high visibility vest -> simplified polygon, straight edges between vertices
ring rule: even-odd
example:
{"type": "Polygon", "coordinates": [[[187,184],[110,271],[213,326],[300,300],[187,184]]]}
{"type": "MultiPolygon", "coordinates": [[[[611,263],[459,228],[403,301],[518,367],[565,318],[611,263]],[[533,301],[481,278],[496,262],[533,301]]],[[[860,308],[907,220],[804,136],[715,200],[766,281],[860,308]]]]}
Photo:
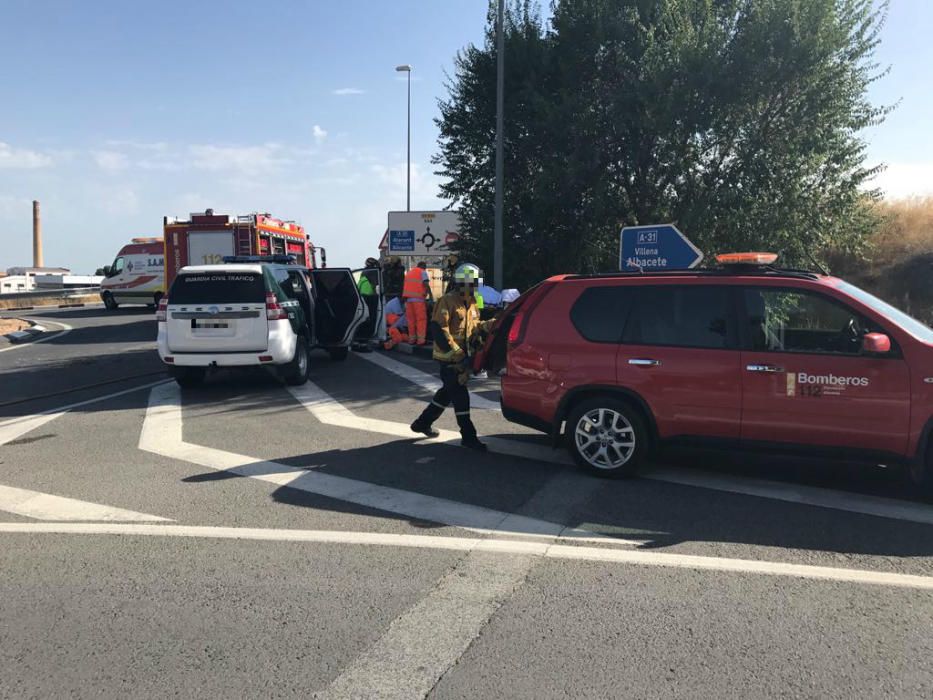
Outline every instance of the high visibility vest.
{"type": "Polygon", "coordinates": [[[479,292],[474,293],[474,297],[477,309],[482,310],[484,307],[484,299],[479,292]]]}
{"type": "Polygon", "coordinates": [[[376,293],[374,288],[370,280],[364,275],[359,279],[358,288],[361,294],[365,296],[372,296],[376,293]]]}
{"type": "Polygon", "coordinates": [[[426,298],[424,287],[423,275],[424,271],[420,267],[416,267],[406,273],[404,280],[403,297],[407,299],[420,299],[422,300],[426,298]]]}

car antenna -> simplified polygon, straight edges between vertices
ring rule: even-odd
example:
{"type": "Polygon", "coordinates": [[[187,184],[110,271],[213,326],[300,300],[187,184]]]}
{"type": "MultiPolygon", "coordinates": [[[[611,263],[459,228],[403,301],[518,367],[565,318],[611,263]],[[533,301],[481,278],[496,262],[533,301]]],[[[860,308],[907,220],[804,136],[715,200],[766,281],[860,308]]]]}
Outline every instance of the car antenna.
{"type": "Polygon", "coordinates": [[[805,250],[806,254],[809,259],[819,272],[825,276],[829,276],[829,274],[826,270],[815,258],[809,250],[805,250]]]}

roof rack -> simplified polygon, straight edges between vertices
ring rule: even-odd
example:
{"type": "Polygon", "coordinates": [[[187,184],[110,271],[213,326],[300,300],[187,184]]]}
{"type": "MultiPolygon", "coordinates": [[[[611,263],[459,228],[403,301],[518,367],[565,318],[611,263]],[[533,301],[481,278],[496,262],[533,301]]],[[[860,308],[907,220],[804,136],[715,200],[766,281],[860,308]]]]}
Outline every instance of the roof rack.
{"type": "Polygon", "coordinates": [[[566,279],[626,278],[633,277],[667,277],[698,276],[719,277],[742,276],[780,277],[789,278],[816,280],[820,278],[820,274],[807,270],[784,268],[780,268],[769,266],[743,266],[733,265],[728,268],[698,268],[682,270],[650,270],[568,275],[566,279]]]}

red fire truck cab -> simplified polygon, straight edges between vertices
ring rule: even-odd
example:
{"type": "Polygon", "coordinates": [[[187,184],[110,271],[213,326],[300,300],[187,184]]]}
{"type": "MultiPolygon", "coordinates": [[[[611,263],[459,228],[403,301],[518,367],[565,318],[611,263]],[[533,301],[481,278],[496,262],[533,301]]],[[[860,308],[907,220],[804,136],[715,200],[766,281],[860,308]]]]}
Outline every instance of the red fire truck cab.
{"type": "Polygon", "coordinates": [[[305,229],[297,223],[274,218],[267,214],[255,213],[237,216],[215,213],[211,208],[202,213],[192,213],[187,220],[171,217],[164,217],[165,281],[165,289],[169,288],[178,271],[187,265],[221,264],[225,256],[264,255],[294,255],[298,264],[311,268],[326,267],[326,255],[324,249],[320,249],[321,259],[319,264],[317,257],[318,251],[310,241],[305,229]]]}

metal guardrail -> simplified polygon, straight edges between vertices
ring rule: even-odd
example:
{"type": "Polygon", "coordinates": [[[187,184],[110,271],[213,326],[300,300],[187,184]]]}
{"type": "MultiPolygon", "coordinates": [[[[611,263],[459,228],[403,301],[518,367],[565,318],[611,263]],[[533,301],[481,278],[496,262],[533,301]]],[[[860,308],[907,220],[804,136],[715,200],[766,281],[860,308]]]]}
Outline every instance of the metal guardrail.
{"type": "Polygon", "coordinates": [[[0,300],[10,300],[14,301],[21,300],[26,301],[30,299],[42,298],[65,299],[81,296],[100,294],[100,286],[89,287],[37,290],[26,292],[20,292],[0,294],[0,300]]]}

